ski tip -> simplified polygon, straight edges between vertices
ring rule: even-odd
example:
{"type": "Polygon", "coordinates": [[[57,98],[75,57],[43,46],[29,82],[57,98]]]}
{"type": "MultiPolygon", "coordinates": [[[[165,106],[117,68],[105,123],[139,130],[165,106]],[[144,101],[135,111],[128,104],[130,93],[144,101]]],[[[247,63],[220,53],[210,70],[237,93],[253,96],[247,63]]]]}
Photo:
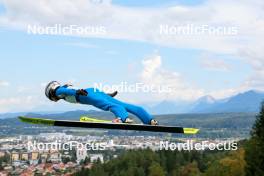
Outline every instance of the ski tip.
{"type": "Polygon", "coordinates": [[[33,124],[37,124],[50,125],[50,126],[54,125],[54,122],[56,121],[49,119],[33,118],[22,116],[17,117],[19,118],[21,122],[23,122],[33,124]]]}
{"type": "Polygon", "coordinates": [[[19,120],[23,122],[27,121],[27,118],[23,116],[18,116],[19,120]]]}
{"type": "Polygon", "coordinates": [[[184,132],[184,134],[197,134],[199,131],[199,129],[193,128],[183,128],[184,132]]]}

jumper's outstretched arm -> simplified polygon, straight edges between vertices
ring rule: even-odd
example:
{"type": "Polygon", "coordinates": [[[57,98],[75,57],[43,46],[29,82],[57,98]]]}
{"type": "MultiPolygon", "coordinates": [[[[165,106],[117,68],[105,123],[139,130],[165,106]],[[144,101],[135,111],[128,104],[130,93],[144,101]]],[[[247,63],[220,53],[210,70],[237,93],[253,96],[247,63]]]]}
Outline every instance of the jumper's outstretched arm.
{"type": "Polygon", "coordinates": [[[62,86],[58,88],[55,93],[57,97],[58,96],[59,97],[63,95],[72,96],[76,96],[77,95],[77,91],[74,89],[69,88],[65,86],[62,86]]]}
{"type": "Polygon", "coordinates": [[[60,96],[64,95],[71,96],[81,95],[86,96],[88,95],[88,92],[86,90],[82,89],[77,89],[79,90],[74,89],[64,86],[60,87],[56,90],[56,96],[60,96]]]}

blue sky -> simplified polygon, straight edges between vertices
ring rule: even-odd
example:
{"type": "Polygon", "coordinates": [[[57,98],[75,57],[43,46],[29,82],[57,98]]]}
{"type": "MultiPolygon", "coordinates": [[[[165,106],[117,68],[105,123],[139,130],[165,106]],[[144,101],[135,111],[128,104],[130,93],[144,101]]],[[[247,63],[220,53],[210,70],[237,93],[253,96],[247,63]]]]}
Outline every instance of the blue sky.
{"type": "Polygon", "coordinates": [[[237,62],[236,58],[233,58],[227,55],[221,56],[232,67],[232,71],[228,71],[224,72],[207,70],[202,67],[200,63],[200,56],[202,51],[190,49],[181,49],[158,46],[147,43],[109,39],[86,39],[74,37],[54,36],[40,36],[30,35],[17,31],[4,31],[0,33],[2,41],[6,41],[0,43],[0,47],[3,49],[1,53],[4,65],[1,63],[2,79],[7,78],[11,82],[19,84],[38,84],[42,82],[46,82],[52,79],[66,81],[77,78],[80,83],[86,83],[91,86],[93,82],[102,81],[102,82],[117,83],[121,81],[135,81],[138,75],[130,76],[133,80],[128,80],[127,76],[131,74],[127,72],[128,64],[137,64],[137,70],[140,71],[142,59],[147,56],[153,54],[157,51],[163,58],[164,67],[170,70],[176,70],[189,80],[193,81],[198,85],[208,90],[215,89],[226,88],[227,84],[222,85],[226,81],[230,81],[229,86],[233,86],[239,83],[251,71],[244,62],[237,62]],[[80,43],[90,45],[89,48],[71,45],[71,44],[80,43]],[[215,84],[205,84],[211,80],[215,84]],[[245,72],[239,72],[241,68],[245,72]]]}
{"type": "MultiPolygon", "coordinates": [[[[23,26],[36,22],[47,23],[44,12],[34,16],[35,11],[30,11],[33,17],[27,15],[23,16],[23,4],[18,3],[17,7],[21,6],[21,10],[13,8],[11,3],[5,2],[0,5],[0,39],[1,56],[0,95],[1,112],[7,112],[37,110],[53,110],[49,104],[53,104],[46,100],[43,91],[45,83],[54,80],[65,82],[71,81],[80,87],[92,87],[94,83],[115,84],[125,81],[130,83],[141,82],[148,84],[152,81],[156,84],[171,84],[178,88],[174,94],[168,95],[145,94],[141,92],[132,94],[124,93],[120,95],[121,99],[138,103],[163,101],[164,100],[177,101],[181,100],[192,101],[202,96],[210,94],[217,98],[222,98],[250,89],[259,88],[248,84],[250,78],[259,72],[252,63],[240,54],[236,53],[237,48],[245,47],[236,43],[241,37],[231,38],[224,37],[223,41],[210,36],[204,40],[196,39],[190,42],[188,38],[179,39],[165,39],[161,38],[153,39],[148,33],[130,34],[142,30],[135,27],[132,32],[130,26],[124,21],[121,27],[115,21],[114,16],[101,24],[112,23],[118,26],[111,26],[108,37],[87,36],[83,37],[56,35],[36,35],[28,34],[23,26]],[[151,64],[155,69],[150,77],[144,78],[144,71],[151,69],[151,64]],[[149,65],[144,65],[144,60],[148,60],[149,65]],[[231,49],[224,46],[236,46],[231,49]],[[4,11],[7,7],[9,14],[4,11]]],[[[207,11],[207,1],[151,1],[125,1],[113,0],[108,8],[112,8],[116,11],[131,11],[127,15],[130,19],[132,13],[146,13],[149,18],[160,12],[167,12],[169,8],[176,7],[176,13],[182,13],[182,9],[202,7],[200,11],[207,11]]],[[[58,17],[56,23],[64,23],[64,18],[58,17]]],[[[60,102],[58,110],[68,106],[60,102]]],[[[85,15],[78,24],[79,25],[85,22],[85,15]]],[[[37,6],[33,0],[30,5],[37,6]]],[[[174,21],[181,21],[181,18],[174,21]]],[[[141,24],[134,24],[141,27],[141,24]]],[[[89,24],[95,22],[91,20],[89,24]]],[[[56,14],[59,16],[64,14],[56,14]]],[[[50,4],[51,9],[53,4],[50,4]]]]}

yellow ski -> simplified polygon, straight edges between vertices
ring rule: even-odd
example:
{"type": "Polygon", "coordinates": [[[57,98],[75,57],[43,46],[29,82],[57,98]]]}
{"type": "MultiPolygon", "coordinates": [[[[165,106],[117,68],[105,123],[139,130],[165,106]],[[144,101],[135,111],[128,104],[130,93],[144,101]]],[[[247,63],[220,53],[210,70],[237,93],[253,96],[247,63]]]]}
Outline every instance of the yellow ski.
{"type": "Polygon", "coordinates": [[[110,123],[113,121],[109,120],[105,120],[93,118],[85,116],[81,116],[80,119],[81,122],[93,122],[106,123],[110,123]]]}

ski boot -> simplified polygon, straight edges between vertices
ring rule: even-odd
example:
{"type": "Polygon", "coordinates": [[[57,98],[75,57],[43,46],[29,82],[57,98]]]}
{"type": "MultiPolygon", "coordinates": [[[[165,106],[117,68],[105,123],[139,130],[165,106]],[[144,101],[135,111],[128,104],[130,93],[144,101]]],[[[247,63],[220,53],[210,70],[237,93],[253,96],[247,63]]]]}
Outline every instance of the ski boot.
{"type": "Polygon", "coordinates": [[[153,118],[150,122],[150,125],[157,126],[158,125],[158,121],[154,119],[153,118]]]}
{"type": "Polygon", "coordinates": [[[122,118],[116,118],[112,120],[112,123],[133,123],[133,120],[130,118],[126,118],[126,120],[124,122],[120,119],[122,118]]]}

